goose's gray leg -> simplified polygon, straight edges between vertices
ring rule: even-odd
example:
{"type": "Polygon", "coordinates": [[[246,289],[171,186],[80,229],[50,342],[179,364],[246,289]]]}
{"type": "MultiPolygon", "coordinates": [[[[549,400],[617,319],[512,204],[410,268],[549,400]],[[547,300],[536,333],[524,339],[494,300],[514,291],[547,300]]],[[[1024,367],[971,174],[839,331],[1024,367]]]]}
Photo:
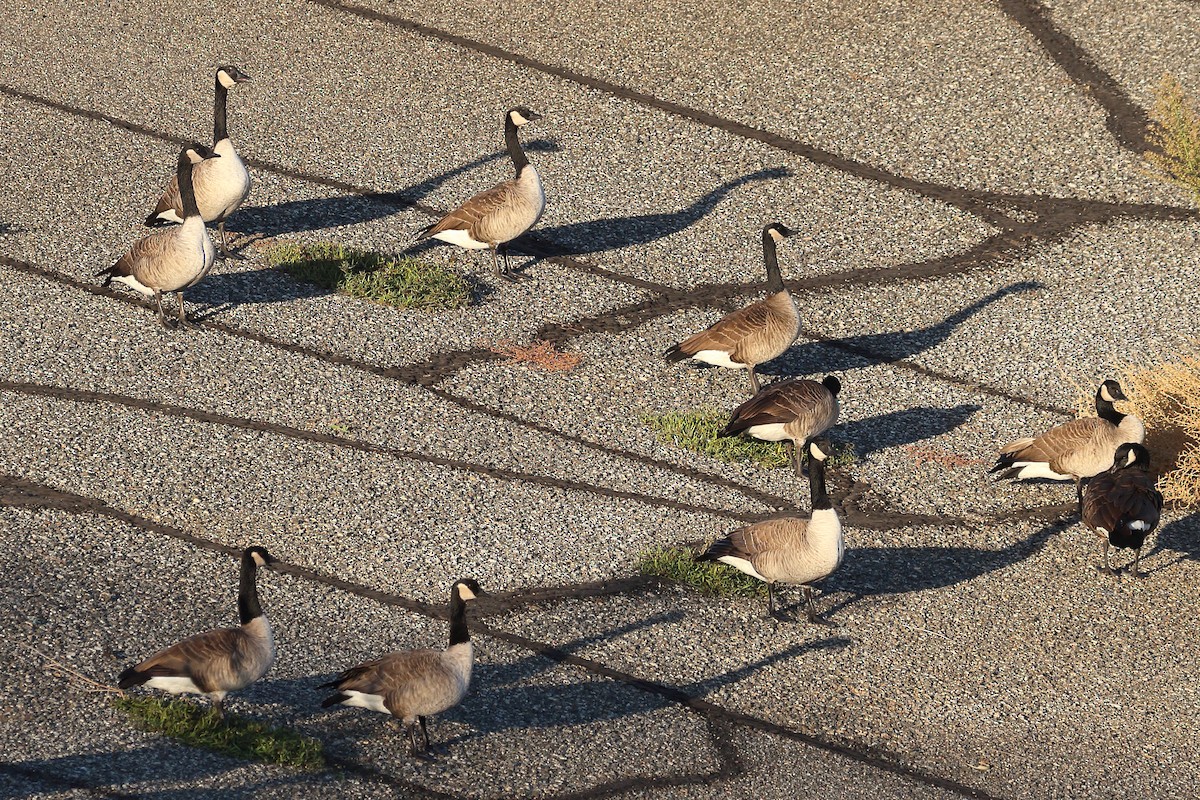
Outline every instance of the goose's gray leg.
{"type": "Polygon", "coordinates": [[[177,327],[182,328],[188,328],[192,327],[189,322],[186,315],[185,308],[184,294],[181,290],[178,294],[178,304],[177,327]]]}
{"type": "Polygon", "coordinates": [[[768,618],[775,617],[774,592],[774,586],[773,582],[767,582],[768,594],[768,618]]]}
{"type": "Polygon", "coordinates": [[[833,626],[833,623],[826,619],[817,615],[813,599],[813,592],[812,588],[808,586],[803,586],[807,609],[806,607],[808,620],[812,623],[829,626],[833,626]]]}
{"type": "Polygon", "coordinates": [[[760,392],[760,385],[756,373],[754,365],[750,365],[748,370],[752,393],[753,396],[760,392]]]}
{"type": "Polygon", "coordinates": [[[164,327],[169,329],[170,325],[166,321],[164,312],[162,306],[162,295],[161,291],[155,291],[154,295],[159,323],[164,327]]]}
{"type": "Polygon", "coordinates": [[[1140,563],[1141,547],[1136,548],[1135,560],[1132,573],[1134,578],[1145,578],[1147,574],[1140,570],[1140,563]]]}
{"type": "Polygon", "coordinates": [[[230,255],[228,248],[224,222],[223,220],[218,223],[218,225],[221,241],[221,249],[223,257],[228,258],[230,255]]]}
{"type": "Polygon", "coordinates": [[[1109,575],[1115,575],[1116,574],[1112,568],[1110,562],[1109,557],[1110,543],[1106,538],[1103,544],[1103,566],[1100,570],[1109,575]]]}
{"type": "Polygon", "coordinates": [[[224,719],[223,698],[212,698],[212,710],[219,719],[224,719]]]}

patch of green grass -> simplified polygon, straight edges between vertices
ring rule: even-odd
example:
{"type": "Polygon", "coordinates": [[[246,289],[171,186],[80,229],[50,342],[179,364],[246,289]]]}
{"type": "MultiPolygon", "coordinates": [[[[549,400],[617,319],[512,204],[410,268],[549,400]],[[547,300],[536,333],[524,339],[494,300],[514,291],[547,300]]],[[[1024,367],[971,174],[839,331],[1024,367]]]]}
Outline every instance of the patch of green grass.
{"type": "Polygon", "coordinates": [[[1200,204],[1200,112],[1194,99],[1187,96],[1178,80],[1165,73],[1156,93],[1156,103],[1151,112],[1150,140],[1161,152],[1147,152],[1145,156],[1164,178],[1182,186],[1191,192],[1196,202],[1200,204]]]}
{"type": "Polygon", "coordinates": [[[181,699],[146,696],[127,696],[114,699],[113,705],[131,717],[135,725],[143,730],[161,733],[191,746],[205,748],[243,759],[309,770],[321,769],[325,764],[321,742],[286,728],[279,728],[227,713],[222,721],[213,711],[181,699]]]}
{"type": "MultiPolygon", "coordinates": [[[[747,437],[721,437],[717,435],[729,420],[729,414],[712,409],[700,409],[686,412],[669,412],[661,414],[642,414],[641,421],[654,431],[660,441],[704,454],[729,463],[752,462],[765,469],[789,468],[790,461],[784,444],[758,441],[747,437]]],[[[854,464],[857,458],[853,443],[833,444],[833,452],[826,461],[827,467],[842,467],[854,464]]],[[[807,454],[802,454],[801,463],[807,462],[807,454]]]]}
{"type": "Polygon", "coordinates": [[[281,269],[294,278],[344,294],[389,306],[422,310],[446,310],[465,307],[470,304],[472,294],[471,285],[467,279],[436,264],[414,257],[394,257],[375,252],[359,250],[334,243],[298,244],[280,242],[266,252],[273,267],[281,269]]]}
{"type": "Polygon", "coordinates": [[[643,553],[638,565],[639,572],[679,583],[709,596],[766,597],[767,593],[766,585],[726,564],[710,561],[696,562],[690,549],[676,547],[656,549],[643,553]]]}
{"type": "Polygon", "coordinates": [[[791,464],[783,444],[756,441],[740,437],[720,437],[716,434],[729,422],[729,414],[713,409],[699,409],[691,411],[641,415],[641,421],[654,431],[659,441],[675,445],[731,463],[752,462],[766,469],[787,467],[791,464]]]}

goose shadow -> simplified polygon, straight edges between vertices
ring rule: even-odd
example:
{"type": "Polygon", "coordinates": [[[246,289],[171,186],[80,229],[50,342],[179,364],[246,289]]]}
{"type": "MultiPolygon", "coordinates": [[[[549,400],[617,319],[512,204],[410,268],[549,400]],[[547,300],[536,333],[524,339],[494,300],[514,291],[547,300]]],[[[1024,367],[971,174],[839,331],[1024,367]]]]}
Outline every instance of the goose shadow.
{"type": "Polygon", "coordinates": [[[982,406],[975,404],[963,404],[951,408],[919,407],[901,410],[842,424],[837,430],[837,438],[846,439],[854,444],[856,455],[861,459],[873,453],[936,437],[956,429],[967,422],[982,406]]]}
{"type": "Polygon", "coordinates": [[[1039,281],[1024,281],[1002,288],[932,325],[914,330],[905,330],[818,341],[791,348],[781,356],[759,367],[759,374],[784,376],[840,372],[893,362],[914,356],[944,342],[958,326],[989,305],[1009,295],[1043,290],[1047,287],[1039,281]]]}
{"type": "Polygon", "coordinates": [[[538,245],[556,255],[581,255],[647,244],[687,229],[711,212],[724,197],[734,190],[747,184],[793,176],[792,171],[784,166],[762,169],[726,182],[710,190],[679,211],[635,216],[612,217],[537,229],[519,239],[538,245]]]}
{"type": "Polygon", "coordinates": [[[831,613],[867,596],[916,592],[950,587],[975,579],[990,572],[1014,566],[1037,554],[1053,535],[1063,532],[1074,524],[1075,520],[1058,520],[1036,531],[1026,538],[999,549],[968,547],[848,547],[842,567],[823,582],[822,593],[844,592],[851,596],[824,613],[831,613]]]}
{"type": "MultiPolygon", "coordinates": [[[[505,150],[491,153],[405,188],[371,195],[344,195],[332,197],[291,201],[265,206],[244,207],[230,217],[226,225],[227,230],[243,235],[266,237],[325,229],[371,222],[388,217],[426,197],[451,179],[490,163],[509,156],[505,150]]],[[[539,138],[528,143],[524,148],[530,152],[558,152],[561,148],[553,142],[539,138]]]]}
{"type": "MultiPolygon", "coordinates": [[[[132,784],[147,783],[198,781],[241,767],[243,762],[236,762],[225,756],[162,741],[153,745],[133,750],[76,754],[44,759],[0,764],[0,773],[37,785],[53,787],[58,790],[68,787],[76,789],[94,789],[126,787],[132,784]]],[[[244,786],[237,789],[208,789],[193,794],[200,796],[232,799],[255,796],[255,786],[244,786]]],[[[160,796],[185,797],[193,793],[186,789],[165,791],[160,796]]],[[[155,796],[138,792],[137,797],[155,796]]]]}
{"type": "MultiPolygon", "coordinates": [[[[1175,558],[1165,564],[1144,570],[1149,574],[1160,571],[1185,560],[1200,560],[1200,513],[1194,513],[1179,520],[1167,524],[1158,531],[1152,549],[1145,555],[1148,557],[1164,551],[1170,551],[1176,554],[1175,558]]],[[[1145,558],[1143,558],[1143,568],[1145,568],[1145,558]]]]}

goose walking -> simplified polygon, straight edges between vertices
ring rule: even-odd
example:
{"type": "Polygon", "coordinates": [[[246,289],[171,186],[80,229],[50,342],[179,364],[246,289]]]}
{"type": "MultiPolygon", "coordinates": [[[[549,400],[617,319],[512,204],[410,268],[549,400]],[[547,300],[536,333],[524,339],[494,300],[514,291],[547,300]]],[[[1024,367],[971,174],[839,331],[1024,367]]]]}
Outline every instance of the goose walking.
{"type": "Polygon", "coordinates": [[[219,629],[194,635],[160,651],[120,674],[118,686],[123,690],[138,685],[164,690],[172,694],[183,693],[205,694],[211,699],[213,709],[219,716],[223,715],[222,703],[227,693],[242,689],[262,677],[273,665],[276,653],[271,626],[260,604],[256,583],[256,568],[272,566],[273,560],[264,548],[256,546],[245,549],[241,555],[238,603],[241,628],[219,629]]]}
{"type": "Polygon", "coordinates": [[[990,472],[999,474],[998,479],[1020,479],[1043,478],[1054,480],[1076,480],[1078,502],[1082,503],[1083,481],[1113,466],[1115,452],[1120,445],[1128,443],[1142,443],[1145,435],[1144,424],[1136,416],[1124,414],[1115,409],[1114,402],[1128,400],[1116,380],[1105,380],[1097,390],[1095,400],[1098,417],[1072,420],[1054,427],[1038,436],[1015,440],[1000,449],[1000,456],[990,472]]]}
{"type": "Polygon", "coordinates": [[[1096,533],[1103,541],[1103,571],[1111,575],[1115,574],[1109,560],[1109,547],[1134,549],[1136,554],[1133,569],[1134,577],[1145,577],[1140,570],[1140,554],[1146,538],[1158,524],[1164,500],[1149,472],[1149,452],[1142,444],[1126,443],[1117,448],[1112,468],[1091,478],[1084,490],[1082,504],[1082,518],[1085,525],[1096,533]]]}
{"type": "Polygon", "coordinates": [[[808,441],[827,431],[836,424],[840,414],[839,394],[841,387],[840,381],[830,374],[820,382],[795,378],[772,383],[735,409],[728,424],[718,433],[719,437],[743,434],[765,441],[787,441],[794,470],[798,474],[802,473],[798,449],[806,446],[808,441]]]}
{"type": "Polygon", "coordinates": [[[663,356],[669,361],[676,362],[691,358],[713,365],[733,369],[748,369],[752,394],[757,394],[760,389],[755,366],[776,358],[787,350],[799,335],[800,319],[794,300],[783,283],[776,252],[777,244],[794,232],[780,223],[773,223],[763,228],[762,238],[769,296],[729,314],[706,329],[669,348],[663,356]]]}
{"type": "Polygon", "coordinates": [[[426,718],[449,709],[461,702],[468,689],[473,665],[473,649],[465,619],[466,603],[483,594],[475,580],[465,579],[453,583],[450,594],[450,635],[448,647],[442,651],[425,649],[395,652],[351,668],[341,673],[335,680],[321,684],[321,688],[334,687],[338,692],[322,700],[322,708],[339,704],[367,709],[392,715],[404,725],[409,737],[412,756],[428,757],[430,748],[426,718]],[[416,732],[418,722],[423,736],[423,747],[418,746],[416,732]]]}
{"type": "Polygon", "coordinates": [[[696,557],[697,561],[720,561],[766,583],[768,588],[768,617],[776,616],[774,596],[776,583],[802,585],[809,622],[828,624],[814,609],[812,584],[832,574],[842,564],[845,548],[841,524],[826,492],[824,463],[831,451],[828,440],[820,437],[809,442],[811,515],[807,518],[789,517],[765,520],[737,530],[713,543],[704,553],[696,557]]]}
{"type": "MultiPolygon", "coordinates": [[[[227,91],[236,84],[251,81],[250,77],[232,65],[218,67],[215,80],[213,151],[222,158],[218,161],[200,165],[194,170],[193,181],[198,208],[205,223],[218,222],[222,256],[229,256],[224,221],[238,209],[248,196],[251,186],[250,175],[244,163],[237,153],[229,137],[227,127],[227,91]]],[[[176,178],[171,180],[145,224],[152,227],[183,222],[186,214],[180,183],[176,178]]]]}
{"type": "Polygon", "coordinates": [[[545,195],[539,173],[529,162],[519,142],[518,129],[543,116],[521,106],[508,110],[505,119],[505,136],[507,148],[515,170],[515,177],[473,196],[441,219],[418,232],[415,239],[435,238],[468,249],[491,249],[497,276],[511,280],[515,279],[509,268],[507,244],[532,228],[540,218],[545,208],[545,195]],[[504,255],[504,270],[500,267],[498,252],[504,255]]]}
{"type": "Polygon", "coordinates": [[[195,166],[221,157],[200,143],[193,143],[181,149],[177,166],[177,181],[180,188],[184,216],[182,225],[156,232],[139,240],[126,254],[111,267],[96,273],[96,277],[105,276],[104,286],[117,282],[155,300],[160,324],[169,328],[162,307],[162,292],[178,292],[177,326],[188,327],[183,291],[199,282],[211,269],[215,261],[215,249],[197,207],[192,178],[195,166]]]}

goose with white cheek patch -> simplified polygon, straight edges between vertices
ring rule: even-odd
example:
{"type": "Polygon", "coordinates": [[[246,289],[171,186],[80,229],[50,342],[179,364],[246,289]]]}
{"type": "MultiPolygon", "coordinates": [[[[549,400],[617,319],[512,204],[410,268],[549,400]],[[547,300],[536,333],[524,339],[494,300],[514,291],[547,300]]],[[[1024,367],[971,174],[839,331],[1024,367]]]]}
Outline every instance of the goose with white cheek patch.
{"type": "Polygon", "coordinates": [[[483,594],[478,584],[469,578],[454,582],[450,594],[450,642],[445,650],[424,649],[396,652],[345,670],[336,679],[320,686],[336,688],[338,692],[323,700],[322,707],[341,705],[364,708],[393,716],[403,724],[408,734],[413,757],[431,758],[426,717],[448,710],[461,702],[468,690],[473,666],[473,648],[465,619],[466,605],[483,594]],[[416,729],[419,724],[423,739],[423,746],[418,745],[416,729]]]}
{"type": "Polygon", "coordinates": [[[1024,479],[1041,478],[1060,481],[1075,480],[1077,485],[1077,501],[1082,504],[1083,481],[1112,467],[1117,448],[1123,444],[1144,442],[1145,430],[1142,421],[1135,416],[1121,413],[1115,409],[1114,402],[1128,400],[1116,380],[1105,380],[1098,389],[1095,398],[1098,417],[1073,420],[1054,427],[1039,436],[1015,440],[1000,449],[1000,457],[989,472],[999,472],[998,479],[1024,479]]]}
{"type": "Polygon", "coordinates": [[[505,138],[516,176],[474,196],[441,219],[418,232],[416,239],[434,238],[468,249],[491,249],[497,276],[510,280],[517,278],[509,268],[507,244],[532,228],[540,218],[545,208],[545,195],[539,173],[529,162],[520,144],[518,130],[531,122],[541,119],[541,115],[521,106],[509,110],[505,117],[505,138]],[[504,269],[500,267],[498,252],[504,256],[504,269]]]}
{"type": "Polygon", "coordinates": [[[791,460],[796,474],[802,474],[799,453],[809,441],[827,431],[837,423],[840,413],[838,397],[841,387],[840,381],[830,374],[820,382],[795,378],[772,383],[735,409],[729,422],[717,435],[722,436],[746,435],[763,441],[788,442],[791,460]]]}
{"type": "Polygon", "coordinates": [[[256,583],[257,567],[271,567],[273,560],[264,548],[255,546],[245,549],[241,555],[238,603],[241,627],[212,630],[192,636],[164,649],[120,674],[118,685],[123,690],[139,685],[173,693],[205,694],[210,698],[215,712],[223,716],[223,700],[229,692],[240,690],[263,677],[274,663],[276,652],[271,626],[260,604],[256,583]]]}
{"type": "Polygon", "coordinates": [[[211,160],[221,160],[220,156],[200,143],[192,143],[181,150],[177,165],[177,180],[180,190],[184,217],[181,225],[153,233],[137,242],[126,254],[111,267],[95,274],[106,277],[104,287],[116,282],[155,300],[159,323],[169,328],[162,307],[162,292],[178,292],[177,327],[188,327],[183,291],[195,285],[210,271],[215,261],[215,249],[197,207],[193,184],[193,172],[196,167],[211,160]]]}
{"type": "Polygon", "coordinates": [[[831,575],[842,564],[845,548],[842,527],[837,513],[827,495],[825,481],[825,461],[831,451],[828,440],[821,437],[808,443],[811,509],[810,517],[788,517],[765,520],[737,530],[713,543],[704,553],[696,557],[696,561],[718,561],[732,566],[744,573],[766,583],[768,588],[768,617],[776,617],[775,586],[780,583],[801,585],[804,593],[807,617],[812,623],[831,624],[816,614],[811,584],[831,575]]]}
{"type": "MultiPolygon", "coordinates": [[[[200,165],[194,170],[193,181],[198,209],[205,223],[218,222],[222,256],[229,256],[225,227],[225,220],[238,209],[247,198],[251,187],[251,179],[247,168],[235,149],[229,136],[227,126],[227,93],[234,85],[251,81],[250,77],[232,65],[218,67],[215,80],[213,151],[220,156],[219,161],[200,165]]],[[[153,211],[146,220],[145,225],[153,227],[182,222],[186,216],[179,180],[173,179],[168,185],[153,211]]]]}
{"type": "Polygon", "coordinates": [[[800,319],[794,300],[784,285],[776,253],[777,244],[794,232],[777,222],[763,228],[762,239],[769,295],[765,298],[727,315],[705,330],[690,337],[667,350],[663,356],[669,361],[676,362],[690,358],[724,368],[748,370],[752,396],[761,389],[755,370],[757,365],[771,360],[783,354],[799,335],[800,319]]]}
{"type": "Polygon", "coordinates": [[[1117,448],[1112,468],[1091,478],[1084,490],[1082,504],[1082,518],[1085,526],[1094,531],[1103,541],[1103,573],[1116,575],[1109,561],[1109,547],[1134,549],[1136,554],[1131,573],[1136,577],[1145,577],[1140,570],[1140,554],[1146,538],[1158,525],[1164,500],[1149,472],[1149,452],[1142,444],[1126,443],[1117,448]]]}

